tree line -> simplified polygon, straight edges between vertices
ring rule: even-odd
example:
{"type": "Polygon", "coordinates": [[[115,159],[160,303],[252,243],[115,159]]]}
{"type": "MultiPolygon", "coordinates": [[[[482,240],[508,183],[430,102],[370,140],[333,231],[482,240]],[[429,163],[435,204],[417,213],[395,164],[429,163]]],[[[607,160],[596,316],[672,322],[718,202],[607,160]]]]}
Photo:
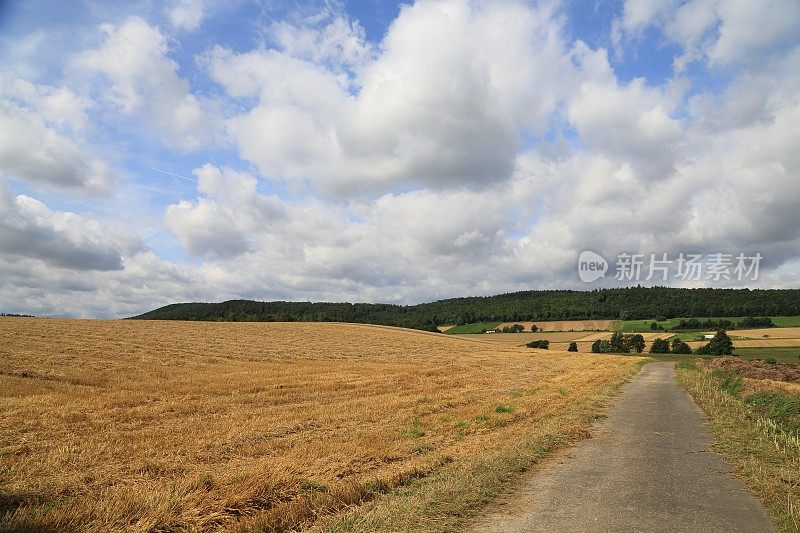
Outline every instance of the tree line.
{"type": "Polygon", "coordinates": [[[321,321],[367,323],[408,327],[433,331],[441,324],[462,324],[482,322],[512,322],[558,320],[591,320],[600,319],[623,320],[647,319],[652,317],[763,316],[800,316],[800,289],[734,289],[646,287],[630,287],[587,291],[526,291],[493,296],[455,298],[414,305],[348,303],[233,300],[219,303],[186,303],[172,304],[132,318],[152,319],[238,321],[321,321]]]}

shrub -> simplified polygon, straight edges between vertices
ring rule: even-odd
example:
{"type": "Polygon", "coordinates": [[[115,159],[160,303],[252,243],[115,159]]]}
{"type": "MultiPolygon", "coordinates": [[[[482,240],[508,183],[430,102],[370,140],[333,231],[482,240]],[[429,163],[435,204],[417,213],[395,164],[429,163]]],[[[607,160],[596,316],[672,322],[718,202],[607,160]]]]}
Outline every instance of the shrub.
{"type": "Polygon", "coordinates": [[[577,352],[578,350],[577,343],[573,341],[574,342],[570,342],[567,351],[570,352],[577,352]]]}
{"type": "Polygon", "coordinates": [[[526,344],[527,347],[532,348],[549,349],[549,340],[535,340],[526,344]]]}
{"type": "Polygon", "coordinates": [[[592,353],[610,353],[610,343],[606,340],[602,340],[598,339],[592,344],[591,349],[592,353]]]}
{"type": "Polygon", "coordinates": [[[534,332],[538,332],[539,329],[537,325],[535,324],[534,323],[531,327],[530,331],[536,333],[534,332]]]}

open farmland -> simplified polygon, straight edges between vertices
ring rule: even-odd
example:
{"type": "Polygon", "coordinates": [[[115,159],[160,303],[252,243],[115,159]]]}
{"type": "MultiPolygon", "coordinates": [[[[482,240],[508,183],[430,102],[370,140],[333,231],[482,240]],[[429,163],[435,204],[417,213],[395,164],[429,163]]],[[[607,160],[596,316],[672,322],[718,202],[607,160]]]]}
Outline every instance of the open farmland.
{"type": "Polygon", "coordinates": [[[556,446],[585,435],[591,419],[615,390],[637,369],[639,358],[545,352],[393,328],[341,324],[293,323],[220,323],[0,318],[2,461],[0,529],[39,531],[150,531],[285,530],[310,526],[320,517],[333,521],[336,512],[348,506],[348,516],[360,512],[369,529],[388,529],[399,516],[415,530],[451,529],[469,516],[503,481],[556,446]],[[403,509],[419,506],[419,513],[392,511],[383,494],[405,485],[403,509]],[[427,480],[447,479],[449,490],[425,490],[427,480]]]}
{"type": "Polygon", "coordinates": [[[612,329],[613,321],[609,320],[569,320],[567,321],[534,321],[506,322],[500,323],[497,327],[511,326],[515,324],[519,324],[523,325],[526,331],[530,331],[532,325],[536,324],[540,331],[546,332],[595,331],[612,329]]]}

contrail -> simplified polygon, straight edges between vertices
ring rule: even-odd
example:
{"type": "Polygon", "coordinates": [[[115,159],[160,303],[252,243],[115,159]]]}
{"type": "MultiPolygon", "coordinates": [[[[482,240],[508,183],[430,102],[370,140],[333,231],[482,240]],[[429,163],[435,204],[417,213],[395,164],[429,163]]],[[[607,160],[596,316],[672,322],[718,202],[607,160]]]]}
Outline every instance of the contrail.
{"type": "Polygon", "coordinates": [[[199,181],[195,178],[189,177],[181,175],[167,171],[158,169],[153,167],[149,167],[153,170],[158,172],[176,177],[197,183],[199,181]]]}

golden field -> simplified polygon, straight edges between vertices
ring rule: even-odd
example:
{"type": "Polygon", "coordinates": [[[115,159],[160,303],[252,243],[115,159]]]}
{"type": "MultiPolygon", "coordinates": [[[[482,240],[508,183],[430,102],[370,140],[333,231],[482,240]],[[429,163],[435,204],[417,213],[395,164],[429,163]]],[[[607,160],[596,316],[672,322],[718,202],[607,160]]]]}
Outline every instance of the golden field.
{"type": "Polygon", "coordinates": [[[575,320],[571,321],[536,321],[508,322],[500,323],[497,327],[511,326],[515,324],[519,324],[523,325],[526,331],[530,331],[532,325],[536,324],[539,330],[545,332],[569,332],[574,331],[576,332],[587,331],[610,330],[614,321],[610,320],[575,320]]]}
{"type": "Polygon", "coordinates": [[[496,477],[514,474],[500,470],[500,457],[516,471],[550,449],[543,442],[562,444],[585,435],[592,419],[618,387],[635,372],[641,359],[541,351],[386,327],[342,324],[120,321],[0,318],[0,425],[0,529],[19,531],[281,531],[317,526],[342,514],[359,517],[347,530],[396,529],[387,510],[396,488],[425,510],[403,518],[412,530],[441,530],[456,522],[439,515],[465,513],[482,501],[479,483],[479,465],[496,477]],[[446,476],[459,501],[436,507],[446,490],[424,491],[424,479],[446,476]],[[537,451],[527,460],[507,461],[533,442],[537,451]]]}
{"type": "MultiPolygon", "coordinates": [[[[561,331],[553,331],[551,332],[538,332],[479,334],[460,334],[451,336],[461,339],[512,346],[523,347],[527,343],[534,340],[546,340],[550,341],[549,351],[566,351],[571,341],[575,341],[579,353],[590,353],[593,342],[597,340],[609,340],[613,332],[602,332],[580,331],[575,332],[561,331]]],[[[653,333],[640,333],[645,340],[647,349],[655,338],[666,338],[672,336],[672,333],[657,332],[653,333]]]]}

